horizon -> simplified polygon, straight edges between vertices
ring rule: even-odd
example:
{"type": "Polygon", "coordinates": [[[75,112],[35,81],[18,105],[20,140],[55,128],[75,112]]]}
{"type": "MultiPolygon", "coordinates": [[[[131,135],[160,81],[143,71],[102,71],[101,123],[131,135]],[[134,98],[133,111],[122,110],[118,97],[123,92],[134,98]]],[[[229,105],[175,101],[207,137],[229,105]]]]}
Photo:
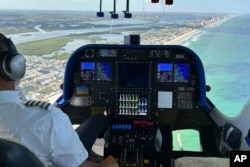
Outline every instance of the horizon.
{"type": "MultiPolygon", "coordinates": [[[[165,5],[162,0],[158,3],[151,3],[151,0],[140,0],[134,1],[130,0],[130,13],[143,11],[144,12],[166,12],[197,13],[246,13],[250,14],[249,0],[242,0],[236,4],[234,0],[216,0],[216,2],[212,2],[212,4],[210,0],[192,0],[192,3],[190,3],[190,0],[175,0],[173,5],[165,5]]],[[[100,0],[87,1],[89,0],[42,0],[44,1],[36,0],[22,0],[24,1],[16,0],[0,0],[0,9],[19,10],[19,9],[36,10],[78,10],[82,11],[86,10],[91,11],[99,11],[100,5],[100,0]]],[[[109,2],[104,1],[102,7],[102,11],[113,11],[113,1],[107,1],[109,2]]],[[[116,11],[124,11],[126,8],[126,0],[120,1],[116,1],[116,11]]]]}
{"type": "MultiPolygon", "coordinates": [[[[0,7],[0,11],[8,11],[12,12],[13,10],[16,11],[42,11],[47,12],[45,11],[51,12],[55,11],[68,12],[89,12],[94,13],[98,12],[98,11],[90,9],[90,10],[72,9],[1,9],[0,7]]],[[[211,12],[203,11],[205,12],[199,11],[194,11],[190,12],[184,11],[166,11],[163,13],[168,13],[175,14],[173,13],[179,14],[183,14],[187,13],[194,14],[233,14],[246,15],[250,15],[250,13],[244,13],[226,12],[211,12]]],[[[161,13],[161,14],[164,12],[160,11],[134,11],[129,13],[161,13]]],[[[110,15],[110,11],[106,10],[102,10],[102,13],[103,11],[106,18],[106,15],[110,15]]],[[[123,11],[116,11],[117,14],[123,14],[123,11]]]]}

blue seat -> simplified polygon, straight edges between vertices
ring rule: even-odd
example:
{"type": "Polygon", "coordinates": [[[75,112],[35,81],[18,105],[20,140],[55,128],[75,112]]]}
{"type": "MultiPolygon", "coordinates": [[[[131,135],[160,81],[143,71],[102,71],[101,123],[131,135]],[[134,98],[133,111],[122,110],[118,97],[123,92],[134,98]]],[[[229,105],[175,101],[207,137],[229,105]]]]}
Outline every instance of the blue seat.
{"type": "Polygon", "coordinates": [[[0,138],[0,166],[3,167],[27,167],[31,166],[34,167],[45,167],[45,165],[38,159],[34,153],[33,153],[26,147],[20,143],[12,139],[0,138]]]}

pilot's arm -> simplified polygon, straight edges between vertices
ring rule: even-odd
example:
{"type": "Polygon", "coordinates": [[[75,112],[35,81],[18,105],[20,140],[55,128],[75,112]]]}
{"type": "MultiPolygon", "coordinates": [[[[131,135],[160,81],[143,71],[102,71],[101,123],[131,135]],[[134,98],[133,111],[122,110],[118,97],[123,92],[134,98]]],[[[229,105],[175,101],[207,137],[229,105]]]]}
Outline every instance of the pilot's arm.
{"type": "Polygon", "coordinates": [[[79,138],[79,137],[75,131],[72,127],[71,123],[67,115],[65,114],[59,109],[52,107],[54,108],[51,122],[53,127],[51,127],[52,132],[51,133],[51,141],[52,149],[54,146],[54,148],[51,154],[52,154],[52,158],[54,163],[58,166],[73,167],[79,166],[80,167],[118,167],[118,165],[116,161],[113,157],[110,156],[105,159],[100,163],[96,163],[92,161],[87,160],[88,156],[88,155],[87,151],[82,143],[79,138]]]}
{"type": "Polygon", "coordinates": [[[84,146],[81,142],[78,135],[77,134],[73,128],[71,123],[67,115],[65,114],[59,109],[55,107],[51,106],[52,107],[51,109],[50,116],[48,121],[50,129],[50,132],[46,133],[50,136],[46,136],[47,141],[50,149],[51,149],[51,154],[50,152],[52,162],[57,166],[66,167],[75,167],[79,166],[82,162],[86,161],[88,157],[88,153],[84,146]]]}

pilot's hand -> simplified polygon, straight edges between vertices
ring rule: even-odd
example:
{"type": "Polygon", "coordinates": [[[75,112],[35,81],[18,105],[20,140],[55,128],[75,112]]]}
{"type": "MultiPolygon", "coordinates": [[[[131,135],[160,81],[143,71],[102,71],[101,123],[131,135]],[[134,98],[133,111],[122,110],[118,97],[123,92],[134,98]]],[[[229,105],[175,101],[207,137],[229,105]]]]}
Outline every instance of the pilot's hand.
{"type": "Polygon", "coordinates": [[[113,156],[109,155],[111,156],[106,157],[101,163],[101,166],[104,167],[118,167],[118,164],[116,160],[113,156]]]}

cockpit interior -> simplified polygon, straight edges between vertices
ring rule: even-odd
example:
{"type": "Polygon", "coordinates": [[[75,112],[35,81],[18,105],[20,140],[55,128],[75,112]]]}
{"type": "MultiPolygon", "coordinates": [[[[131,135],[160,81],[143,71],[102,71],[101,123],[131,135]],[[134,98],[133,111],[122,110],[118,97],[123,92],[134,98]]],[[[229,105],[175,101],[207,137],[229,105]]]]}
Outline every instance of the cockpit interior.
{"type": "MultiPolygon", "coordinates": [[[[98,146],[93,147],[93,155],[89,156],[99,163],[111,154],[121,167],[228,167],[235,155],[247,152],[250,157],[250,128],[249,124],[250,110],[250,100],[243,97],[241,93],[249,88],[246,69],[250,63],[247,56],[249,52],[248,40],[249,34],[249,15],[240,17],[241,13],[249,13],[246,2],[232,3],[224,1],[220,1],[213,3],[207,2],[201,5],[201,1],[194,3],[175,1],[176,10],[172,8],[174,0],[132,1],[120,2],[114,0],[102,4],[102,0],[95,2],[90,1],[80,2],[85,5],[79,5],[80,1],[65,2],[63,11],[60,12],[60,5],[56,2],[47,3],[46,13],[33,11],[33,2],[26,2],[32,10],[25,15],[20,3],[12,1],[4,2],[10,10],[4,9],[0,14],[6,15],[0,29],[6,35],[10,36],[27,58],[32,61],[30,73],[23,84],[26,91],[30,91],[29,96],[36,100],[54,98],[52,105],[62,110],[69,118],[74,128],[93,115],[102,114],[108,118],[109,125],[98,146]],[[228,108],[234,110],[232,106],[236,98],[240,99],[235,106],[238,110],[242,100],[246,102],[236,116],[226,115],[228,108]],[[142,11],[131,12],[129,8],[129,2],[136,8],[142,7],[142,11]],[[53,73],[55,79],[48,81],[48,73],[53,73]],[[93,13],[89,12],[96,5],[101,8],[93,13]],[[81,9],[75,13],[66,13],[72,9],[81,9]],[[12,11],[13,6],[21,9],[16,13],[12,11]],[[212,95],[208,93],[212,88],[216,93],[212,95]],[[164,12],[164,6],[168,6],[168,13],[164,12]],[[236,91],[241,92],[236,96],[231,96],[236,91]],[[29,83],[31,79],[35,80],[34,85],[29,83]],[[38,69],[37,64],[38,58],[41,62],[38,69]],[[147,6],[150,14],[144,12],[147,6]],[[117,11],[124,14],[124,18],[119,15],[117,11]],[[227,108],[218,109],[225,104],[227,108]],[[40,72],[33,75],[33,70],[40,72]],[[140,42],[144,36],[144,44],[140,42]],[[158,11],[162,8],[163,15],[158,11]],[[124,37],[124,43],[119,39],[124,37]],[[123,8],[117,10],[118,5],[123,8]],[[35,91],[39,85],[39,92],[35,91]],[[95,16],[99,19],[90,19],[95,16]],[[52,64],[47,63],[53,59],[52,64]],[[110,6],[112,8],[101,9],[110,6]],[[8,15],[2,12],[6,10],[8,15]],[[214,77],[214,73],[220,73],[214,77]],[[50,17],[53,12],[55,16],[50,17]]],[[[31,166],[40,167],[45,167],[42,161],[22,143],[0,136],[0,166],[7,167],[31,166]]],[[[39,2],[34,10],[44,7],[39,2]]],[[[249,97],[249,92],[245,91],[245,96],[249,97]]]]}
{"type": "Polygon", "coordinates": [[[185,156],[214,157],[222,157],[219,149],[221,134],[221,130],[211,118],[208,113],[213,109],[213,105],[206,97],[207,86],[205,80],[203,65],[198,55],[188,48],[183,46],[173,45],[141,45],[136,42],[140,36],[132,35],[130,37],[131,44],[120,45],[106,44],[92,44],[83,46],[78,49],[72,54],[67,63],[63,86],[63,94],[57,101],[57,106],[61,108],[70,118],[73,124],[78,124],[92,115],[101,113],[106,114],[110,121],[110,126],[106,133],[104,147],[104,157],[111,154],[117,159],[121,166],[171,166],[173,160],[185,156]],[[200,151],[173,150],[173,140],[172,131],[184,129],[193,129],[199,131],[200,143],[200,151]]]}

